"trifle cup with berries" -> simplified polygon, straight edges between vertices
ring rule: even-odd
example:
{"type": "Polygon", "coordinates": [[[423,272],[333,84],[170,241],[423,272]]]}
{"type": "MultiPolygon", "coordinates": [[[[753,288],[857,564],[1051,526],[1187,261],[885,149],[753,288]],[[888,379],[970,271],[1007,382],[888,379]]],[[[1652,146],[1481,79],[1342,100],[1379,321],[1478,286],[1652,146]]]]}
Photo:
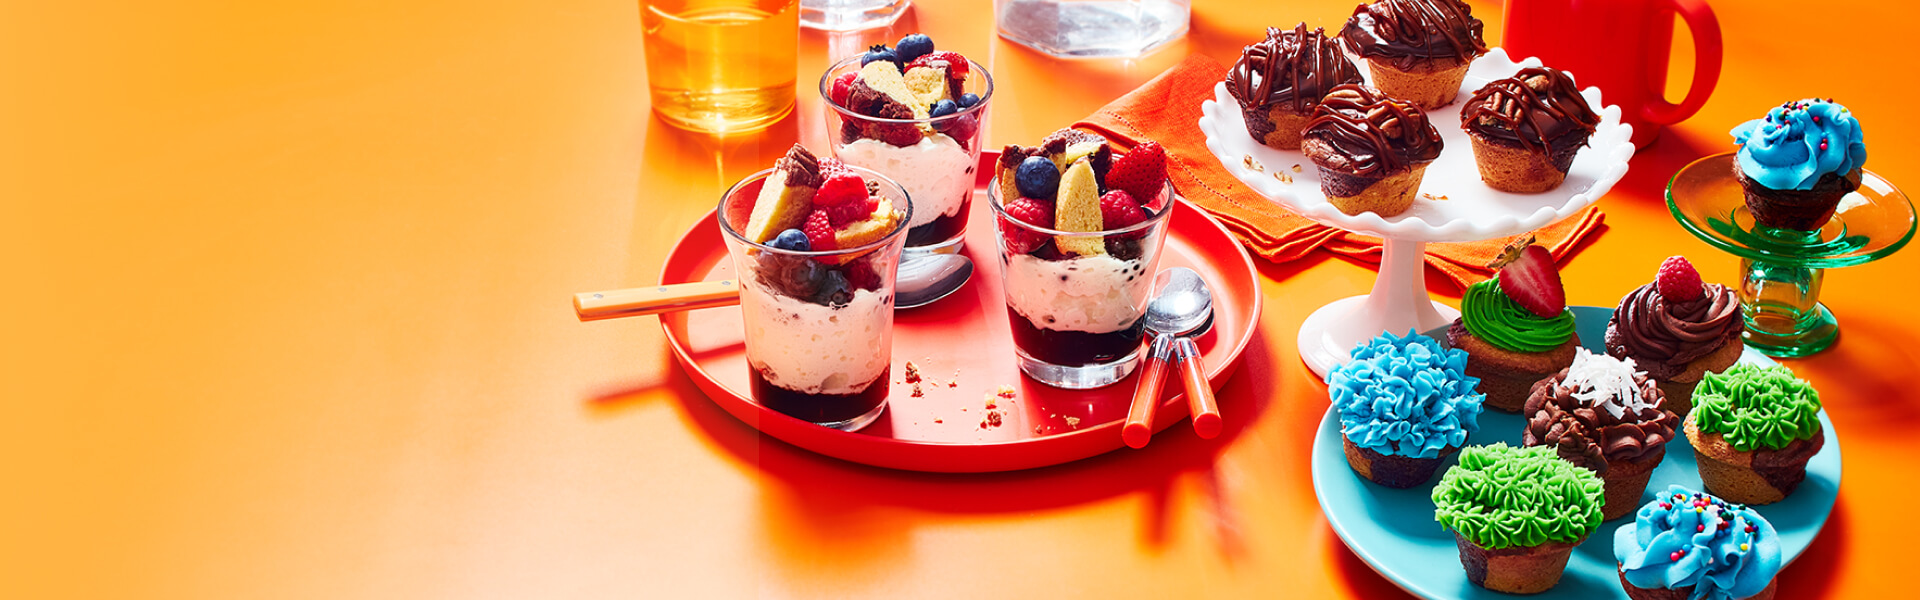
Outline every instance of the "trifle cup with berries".
{"type": "Polygon", "coordinates": [[[727,191],[719,206],[720,224],[738,277],[753,400],[768,408],[816,424],[851,431],[873,422],[885,409],[889,390],[895,275],[912,209],[905,190],[883,175],[829,158],[821,159],[797,144],[772,167],[750,176],[727,191]]]}
{"type": "Polygon", "coordinates": [[[1036,147],[1006,146],[988,191],[998,234],[1004,287],[1014,342],[1022,371],[1037,381],[1060,388],[1085,389],[1109,385],[1130,374],[1142,353],[1145,311],[1152,294],[1152,282],[1175,195],[1166,175],[1166,153],[1156,142],[1145,142],[1123,155],[1098,135],[1062,129],[1036,147]]]}
{"type": "Polygon", "coordinates": [[[876,170],[900,183],[910,194],[916,207],[907,234],[907,252],[958,252],[963,242],[980,150],[981,132],[993,91],[992,79],[984,67],[957,53],[935,49],[932,40],[922,33],[904,36],[895,46],[876,45],[863,54],[838,62],[821,77],[819,88],[830,109],[834,155],[847,164],[876,170]]]}

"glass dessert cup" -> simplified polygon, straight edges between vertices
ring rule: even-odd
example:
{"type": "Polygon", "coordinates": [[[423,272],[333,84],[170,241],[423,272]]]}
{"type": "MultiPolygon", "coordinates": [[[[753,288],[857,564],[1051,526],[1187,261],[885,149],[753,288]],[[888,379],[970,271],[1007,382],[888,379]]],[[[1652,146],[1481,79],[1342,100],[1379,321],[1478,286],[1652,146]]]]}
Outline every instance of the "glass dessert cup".
{"type": "Polygon", "coordinates": [[[978,103],[944,116],[921,119],[890,119],[862,115],[832,100],[833,81],[844,74],[861,69],[861,56],[857,55],[836,63],[823,74],[818,85],[823,103],[829,108],[833,154],[844,163],[875,170],[902,184],[917,204],[905,240],[907,254],[959,252],[963,247],[971,199],[976,186],[975,173],[983,138],[982,132],[994,89],[992,78],[984,66],[969,59],[969,73],[963,89],[953,95],[972,93],[979,97],[978,103]],[[912,145],[898,146],[879,138],[880,132],[901,132],[916,129],[921,136],[912,145]]]}
{"type": "Polygon", "coordinates": [[[1745,323],[1743,342],[1765,354],[1778,357],[1810,356],[1831,346],[1839,334],[1838,321],[1818,299],[1825,269],[1858,265],[1883,258],[1899,250],[1915,236],[1916,216],[1910,200],[1889,182],[1870,171],[1863,171],[1860,188],[1842,199],[1831,219],[1815,232],[1774,228],[1757,223],[1733,171],[1734,152],[1699,159],[1675,173],[1665,194],[1672,215],[1687,230],[1712,246],[1741,258],[1742,277],[1738,289],[1743,306],[1745,323]]]}
{"type": "Polygon", "coordinates": [[[1062,389],[1091,389],[1113,384],[1133,372],[1143,355],[1144,315],[1153,291],[1152,284],[1175,195],[1171,183],[1142,207],[1151,213],[1146,220],[1128,227],[1097,232],[1069,232],[1034,226],[1009,216],[1003,207],[998,178],[987,186],[988,199],[994,215],[1004,289],[1016,353],[1022,372],[1037,381],[1062,389]],[[1083,254],[1062,251],[1061,247],[1100,247],[1102,252],[1083,254]]]}
{"type": "Polygon", "coordinates": [[[853,432],[875,421],[885,410],[889,393],[895,277],[912,208],[908,194],[898,183],[869,169],[851,168],[862,177],[878,184],[879,193],[904,213],[899,224],[876,241],[856,247],[819,251],[792,251],[753,242],[741,234],[760,189],[775,169],[757,171],[729,189],[719,203],[717,218],[740,285],[740,302],[745,331],[745,352],[750,373],[752,399],[769,409],[827,427],[853,432]]]}

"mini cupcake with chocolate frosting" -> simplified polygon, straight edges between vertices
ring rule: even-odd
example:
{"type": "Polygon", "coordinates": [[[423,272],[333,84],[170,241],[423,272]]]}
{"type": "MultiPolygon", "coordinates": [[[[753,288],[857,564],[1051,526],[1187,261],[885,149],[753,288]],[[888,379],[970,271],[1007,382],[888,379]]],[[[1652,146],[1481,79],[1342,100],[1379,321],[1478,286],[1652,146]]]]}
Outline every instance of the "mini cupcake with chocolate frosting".
{"type": "Polygon", "coordinates": [[[1348,48],[1368,62],[1374,85],[1391,96],[1412,102],[1424,109],[1430,110],[1453,103],[1472,60],[1488,51],[1482,36],[1483,23],[1471,15],[1471,8],[1462,0],[1379,0],[1357,7],[1339,35],[1348,48]]]}
{"type": "Polygon", "coordinates": [[[1531,67],[1518,72],[1515,76],[1490,82],[1474,93],[1461,114],[1462,128],[1469,133],[1481,178],[1490,187],[1507,192],[1530,193],[1551,190],[1562,183],[1579,149],[1585,146],[1600,121],[1567,73],[1547,67],[1531,67]]]}
{"type": "Polygon", "coordinates": [[[1529,418],[1523,437],[1524,446],[1552,446],[1561,458],[1600,475],[1604,481],[1603,518],[1609,520],[1630,514],[1638,507],[1652,472],[1664,459],[1666,443],[1672,440],[1680,418],[1660,407],[1665,397],[1645,374],[1635,371],[1633,361],[1591,354],[1581,347],[1570,367],[1536,384],[1521,414],[1529,418]]]}
{"type": "Polygon", "coordinates": [[[1641,286],[1623,298],[1610,319],[1606,336],[1607,351],[1611,356],[1633,359],[1658,385],[1667,397],[1665,408],[1684,418],[1692,408],[1694,389],[1707,373],[1724,371],[1738,360],[1743,348],[1740,338],[1744,327],[1741,302],[1735,292],[1724,285],[1703,283],[1698,273],[1684,257],[1676,256],[1664,260],[1654,282],[1641,286]]]}
{"type": "Polygon", "coordinates": [[[1832,216],[1842,197],[1858,188],[1866,155],[1861,127],[1848,109],[1829,100],[1809,99],[1784,104],[1769,111],[1766,117],[1741,124],[1730,132],[1740,146],[1733,169],[1745,194],[1745,203],[1761,226],[1805,231],[1819,230],[1832,216]]]}
{"type": "Polygon", "coordinates": [[[1444,142],[1422,111],[1411,103],[1388,97],[1375,89],[1351,83],[1334,87],[1315,110],[1302,131],[1301,151],[1319,168],[1321,186],[1329,201],[1344,214],[1354,215],[1370,211],[1385,217],[1397,215],[1412,207],[1427,165],[1439,156],[1444,142]]]}
{"type": "Polygon", "coordinates": [[[1336,85],[1363,82],[1359,69],[1345,55],[1334,38],[1327,37],[1322,29],[1307,30],[1304,22],[1287,32],[1270,27],[1263,41],[1245,47],[1242,56],[1226,76],[1227,89],[1240,105],[1245,123],[1252,137],[1267,146],[1289,150],[1299,149],[1301,128],[1320,101],[1336,85]]]}
{"type": "Polygon", "coordinates": [[[1662,494],[1638,509],[1635,522],[1616,529],[1612,543],[1621,583],[1631,600],[1771,600],[1776,595],[1778,573],[1783,565],[1778,531],[1761,515],[1751,508],[1678,485],[1670,485],[1662,494]]]}

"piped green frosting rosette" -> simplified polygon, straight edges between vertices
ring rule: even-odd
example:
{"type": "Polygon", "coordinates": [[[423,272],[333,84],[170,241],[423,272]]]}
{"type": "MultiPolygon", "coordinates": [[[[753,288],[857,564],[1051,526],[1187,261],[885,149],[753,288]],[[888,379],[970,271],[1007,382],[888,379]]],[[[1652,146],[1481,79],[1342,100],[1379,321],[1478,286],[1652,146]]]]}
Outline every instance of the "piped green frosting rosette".
{"type": "Polygon", "coordinates": [[[1762,448],[1778,450],[1797,440],[1811,439],[1822,428],[1817,417],[1821,404],[1818,392],[1806,381],[1798,378],[1786,366],[1762,367],[1750,364],[1737,364],[1722,373],[1707,373],[1695,391],[1694,402],[1698,429],[1704,433],[1719,433],[1736,450],[1744,452],[1762,448]]]}
{"type": "Polygon", "coordinates": [[[1472,335],[1503,349],[1516,352],[1536,353],[1549,351],[1566,343],[1574,335],[1575,323],[1572,312],[1565,310],[1553,317],[1543,318],[1526,309],[1503,292],[1496,277],[1468,287],[1462,299],[1462,324],[1472,335]]]}
{"type": "Polygon", "coordinates": [[[1538,546],[1550,542],[1578,543],[1598,528],[1602,521],[1603,480],[1591,472],[1560,459],[1550,445],[1520,448],[1498,443],[1488,446],[1470,446],[1460,451],[1457,465],[1449,469],[1431,493],[1437,522],[1470,542],[1488,549],[1538,546]]]}

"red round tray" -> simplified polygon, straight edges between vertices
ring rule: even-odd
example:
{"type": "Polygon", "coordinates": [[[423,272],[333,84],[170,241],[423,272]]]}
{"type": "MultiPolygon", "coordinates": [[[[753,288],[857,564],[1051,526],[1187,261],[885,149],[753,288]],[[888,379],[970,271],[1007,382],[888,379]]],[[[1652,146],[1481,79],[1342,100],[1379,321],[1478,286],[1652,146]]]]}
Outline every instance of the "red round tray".
{"type": "MultiPolygon", "coordinates": [[[[662,315],[662,325],[675,356],[697,385],[730,414],[770,436],[824,455],[879,467],[932,472],[986,472],[1025,469],[1074,461],[1123,447],[1121,432],[1137,375],[1100,390],[1064,391],[1028,380],[1018,371],[1003,297],[993,224],[981,190],[972,206],[965,250],[977,267],[971,280],[951,296],[931,305],[896,313],[889,408],[874,424],[854,433],[825,428],[766,409],[750,400],[740,311],[735,306],[662,315]],[[1013,399],[995,398],[1001,424],[987,424],[987,401],[1004,385],[1016,390],[1013,399]],[[922,378],[919,398],[905,380],[907,363],[915,364],[922,378]]],[[[1258,278],[1250,256],[1226,230],[1204,212],[1183,201],[1175,204],[1159,267],[1188,266],[1200,273],[1214,291],[1215,325],[1197,340],[1210,382],[1216,388],[1231,375],[1251,337],[1261,309],[1258,278]]],[[[734,278],[734,270],[711,212],[684,235],[665,262],[662,284],[734,278]]],[[[1156,432],[1184,419],[1188,412],[1178,374],[1171,371],[1154,424],[1156,432]]],[[[983,152],[977,182],[982,191],[990,178],[997,153],[983,152]]]]}

